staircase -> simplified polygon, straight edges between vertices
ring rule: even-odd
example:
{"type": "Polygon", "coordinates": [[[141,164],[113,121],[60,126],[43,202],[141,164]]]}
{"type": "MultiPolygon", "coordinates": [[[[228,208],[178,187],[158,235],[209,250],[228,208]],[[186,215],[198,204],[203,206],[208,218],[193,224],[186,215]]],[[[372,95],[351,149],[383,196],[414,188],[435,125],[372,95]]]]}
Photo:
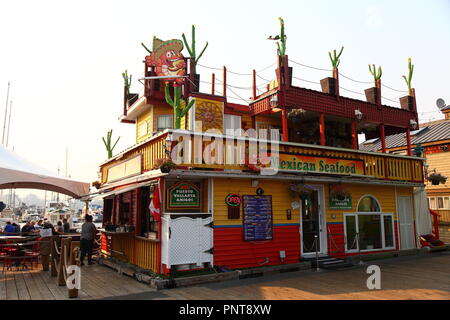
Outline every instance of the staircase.
{"type": "MultiPolygon", "coordinates": [[[[319,268],[324,269],[337,269],[354,266],[351,262],[341,259],[331,257],[327,256],[320,256],[318,259],[319,268]]],[[[304,258],[301,260],[309,261],[311,264],[312,268],[316,268],[317,266],[317,261],[315,257],[313,258],[304,258]]]]}

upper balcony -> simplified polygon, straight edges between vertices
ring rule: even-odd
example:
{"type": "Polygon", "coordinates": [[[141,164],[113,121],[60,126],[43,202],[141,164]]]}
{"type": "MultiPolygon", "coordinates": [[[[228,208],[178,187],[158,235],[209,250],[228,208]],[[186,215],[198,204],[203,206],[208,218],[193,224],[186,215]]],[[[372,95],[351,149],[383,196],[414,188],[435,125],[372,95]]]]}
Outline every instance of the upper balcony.
{"type": "Polygon", "coordinates": [[[145,172],[158,169],[158,159],[169,158],[178,163],[176,169],[188,170],[194,174],[200,174],[208,175],[212,170],[231,175],[236,174],[243,176],[260,176],[267,173],[270,177],[279,177],[287,179],[291,177],[306,176],[318,178],[347,179],[399,184],[406,183],[418,185],[423,183],[423,159],[415,157],[322,146],[271,140],[256,139],[244,136],[228,136],[220,134],[209,134],[198,132],[168,129],[120,153],[101,165],[101,181],[104,187],[116,185],[123,178],[139,176],[145,172]],[[264,158],[266,154],[270,157],[271,161],[265,164],[261,163],[252,164],[255,155],[259,155],[260,160],[264,158]]]}

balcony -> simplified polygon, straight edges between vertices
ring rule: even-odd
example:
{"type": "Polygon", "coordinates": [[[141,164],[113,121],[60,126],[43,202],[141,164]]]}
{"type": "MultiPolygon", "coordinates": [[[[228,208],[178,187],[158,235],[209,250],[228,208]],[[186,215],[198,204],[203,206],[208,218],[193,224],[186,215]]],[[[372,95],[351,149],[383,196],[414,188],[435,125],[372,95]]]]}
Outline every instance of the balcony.
{"type": "Polygon", "coordinates": [[[423,183],[423,159],[415,157],[331,147],[288,142],[271,141],[238,136],[227,136],[219,134],[205,134],[190,131],[170,129],[150,138],[122,152],[101,165],[102,184],[111,183],[155,169],[157,158],[171,157],[173,161],[177,163],[177,169],[189,170],[198,174],[213,170],[228,174],[245,173],[249,175],[260,175],[265,170],[277,169],[277,175],[308,176],[335,178],[341,177],[398,182],[423,183]],[[272,161],[267,164],[253,165],[248,155],[268,155],[272,161]],[[208,148],[214,149],[210,156],[203,157],[204,152],[208,148]],[[214,161],[214,158],[223,160],[214,161]]]}

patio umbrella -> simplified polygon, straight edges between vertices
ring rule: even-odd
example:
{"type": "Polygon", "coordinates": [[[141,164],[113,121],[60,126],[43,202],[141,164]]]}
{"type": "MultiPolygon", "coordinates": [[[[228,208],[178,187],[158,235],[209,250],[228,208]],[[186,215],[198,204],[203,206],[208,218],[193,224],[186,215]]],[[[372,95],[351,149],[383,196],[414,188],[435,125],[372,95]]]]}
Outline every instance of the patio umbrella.
{"type": "Polygon", "coordinates": [[[23,188],[47,190],[64,194],[76,198],[80,198],[81,196],[89,193],[89,183],[81,182],[66,178],[61,177],[49,171],[34,164],[1,146],[0,147],[0,189],[14,189],[23,188]]]}

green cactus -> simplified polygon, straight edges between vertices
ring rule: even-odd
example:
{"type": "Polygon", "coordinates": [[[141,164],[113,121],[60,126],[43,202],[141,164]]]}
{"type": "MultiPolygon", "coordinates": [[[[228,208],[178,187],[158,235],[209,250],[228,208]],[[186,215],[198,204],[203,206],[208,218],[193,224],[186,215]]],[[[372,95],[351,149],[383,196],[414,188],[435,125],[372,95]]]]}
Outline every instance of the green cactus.
{"type": "Polygon", "coordinates": [[[152,52],[152,51],[147,48],[143,42],[141,42],[141,44],[150,55],[152,52]]]}
{"type": "Polygon", "coordinates": [[[333,78],[334,76],[334,70],[337,69],[340,63],[340,57],[343,51],[344,47],[343,45],[338,55],[336,55],[336,50],[333,50],[333,57],[331,53],[332,52],[327,52],[329,53],[329,57],[331,61],[333,67],[332,74],[333,78]]]}
{"type": "Polygon", "coordinates": [[[167,103],[173,108],[175,121],[174,122],[174,128],[176,129],[180,129],[181,127],[181,120],[187,113],[194,103],[194,100],[192,100],[188,103],[185,103],[186,107],[184,109],[182,105],[181,92],[181,87],[179,86],[174,86],[174,99],[171,98],[169,89],[169,85],[170,84],[166,83],[165,88],[165,98],[167,103]]]}
{"type": "Polygon", "coordinates": [[[278,55],[284,58],[286,51],[286,39],[287,37],[284,32],[284,20],[280,17],[279,16],[280,26],[280,30],[279,41],[277,41],[277,51],[278,55]]]}
{"type": "Polygon", "coordinates": [[[108,155],[108,159],[112,158],[112,154],[113,150],[117,144],[120,139],[120,135],[117,139],[113,146],[111,148],[111,141],[112,131],[114,130],[110,129],[112,130],[108,131],[106,139],[104,138],[106,137],[102,137],[103,142],[106,148],[108,155]]]}
{"type": "Polygon", "coordinates": [[[381,66],[378,67],[378,71],[377,73],[376,68],[374,64],[372,65],[373,67],[373,71],[370,65],[369,63],[369,70],[372,75],[373,75],[374,79],[374,83],[376,88],[377,86],[377,81],[380,80],[380,79],[382,75],[382,71],[381,66]]]}
{"type": "Polygon", "coordinates": [[[412,95],[411,84],[412,77],[414,69],[414,65],[411,63],[411,59],[409,56],[408,61],[408,77],[407,77],[404,75],[402,76],[404,79],[407,85],[408,89],[408,93],[410,96],[412,95]]]}
{"type": "Polygon", "coordinates": [[[122,74],[123,79],[124,81],[124,85],[126,89],[127,94],[129,94],[130,86],[131,88],[131,83],[132,75],[128,76],[128,73],[126,69],[122,74]]]}
{"type": "Polygon", "coordinates": [[[194,68],[193,73],[196,73],[196,66],[199,60],[202,56],[208,46],[208,42],[207,41],[203,49],[197,57],[196,54],[196,50],[195,31],[195,25],[192,25],[191,45],[189,45],[187,41],[184,32],[182,35],[183,41],[185,45],[185,46],[194,62],[194,68]]]}

